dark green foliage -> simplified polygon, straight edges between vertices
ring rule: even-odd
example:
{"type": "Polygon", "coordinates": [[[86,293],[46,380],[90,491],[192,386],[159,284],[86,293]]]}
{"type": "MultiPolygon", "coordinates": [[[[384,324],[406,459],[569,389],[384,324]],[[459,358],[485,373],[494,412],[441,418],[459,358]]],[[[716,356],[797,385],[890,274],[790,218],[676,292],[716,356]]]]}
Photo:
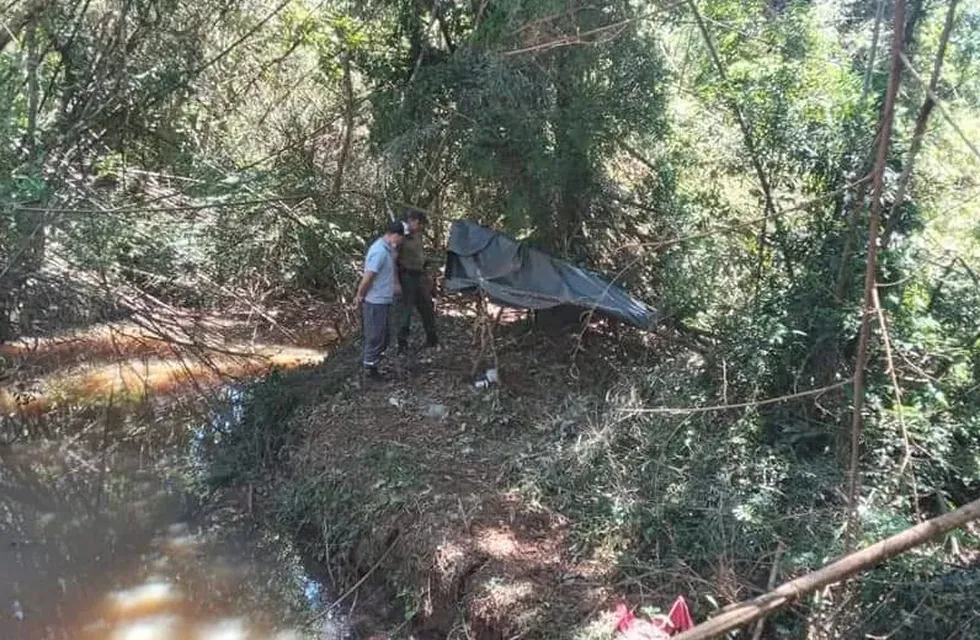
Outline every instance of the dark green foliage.
{"type": "MultiPolygon", "coordinates": [[[[553,0],[343,3],[113,0],[39,3],[0,40],[0,342],[53,329],[66,308],[75,323],[160,304],[216,310],[260,307],[311,293],[341,303],[357,278],[364,245],[404,202],[430,210],[434,240],[459,216],[480,220],[599,269],[659,309],[667,342],[648,342],[663,363],[627,369],[616,398],[568,408],[570,426],[547,452],[537,450],[519,474],[526,490],[573,520],[581,549],[614,548],[628,576],[646,586],[657,563],[686,567],[711,584],[758,588],[767,578],[758,563],[781,539],[788,549],[783,578],[817,566],[841,550],[843,469],[853,400],[849,387],[791,402],[684,417],[618,414],[625,405],[697,406],[764,399],[838,383],[852,377],[872,198],[851,184],[867,175],[887,76],[892,3],[884,3],[875,52],[871,48],[877,3],[745,3],[715,0],[697,4],[722,71],[687,7],[621,0],[593,5],[553,0]],[[762,182],[771,188],[774,213],[764,198],[762,182]]],[[[892,358],[876,325],[871,343],[862,446],[861,515],[867,542],[975,497],[980,489],[980,231],[975,201],[980,164],[952,128],[934,112],[904,202],[894,203],[924,91],[905,74],[884,183],[883,218],[899,212],[876,273],[892,358]]],[[[949,553],[938,547],[875,572],[861,588],[859,633],[922,637],[958,633],[965,578],[939,596],[926,593],[948,574],[949,553]],[[908,617],[889,621],[892,607],[908,617]]],[[[226,436],[226,480],[269,468],[294,436],[285,427],[299,402],[296,386],[275,377],[256,388],[243,422],[226,436]]],[[[980,96],[976,2],[960,5],[937,93],[968,137],[975,137],[980,96]]],[[[353,489],[339,476],[314,496],[303,480],[288,489],[283,518],[295,526],[324,505],[357,513],[358,527],[335,540],[351,548],[374,514],[358,510],[353,489]]],[[[932,66],[946,5],[911,1],[904,31],[913,63],[925,75],[932,66]]],[[[363,464],[386,466],[395,487],[407,462],[391,451],[370,451],[363,464]]],[[[745,593],[717,588],[718,600],[745,593]]]]}
{"type": "Polygon", "coordinates": [[[458,185],[456,191],[488,222],[502,221],[510,231],[529,236],[549,248],[583,257],[592,251],[584,235],[592,209],[601,208],[605,165],[620,142],[633,137],[665,132],[665,72],[654,40],[629,20],[634,11],[627,3],[616,3],[601,11],[590,7],[569,11],[562,3],[493,3],[478,23],[467,25],[452,35],[453,49],[426,54],[411,45],[404,53],[403,66],[381,80],[374,99],[376,124],[371,137],[395,167],[402,197],[428,203],[443,186],[426,182],[426,174],[448,175],[458,185]],[[616,35],[592,45],[555,46],[552,41],[568,30],[599,34],[614,29],[616,35]]]}
{"type": "Polygon", "coordinates": [[[218,483],[254,481],[263,476],[275,463],[283,448],[289,444],[293,437],[291,430],[296,424],[289,419],[301,404],[303,387],[297,383],[297,374],[289,374],[285,381],[282,372],[273,372],[263,381],[244,390],[234,392],[235,398],[227,415],[212,421],[212,432],[206,435],[213,441],[214,455],[212,482],[218,483]]]}

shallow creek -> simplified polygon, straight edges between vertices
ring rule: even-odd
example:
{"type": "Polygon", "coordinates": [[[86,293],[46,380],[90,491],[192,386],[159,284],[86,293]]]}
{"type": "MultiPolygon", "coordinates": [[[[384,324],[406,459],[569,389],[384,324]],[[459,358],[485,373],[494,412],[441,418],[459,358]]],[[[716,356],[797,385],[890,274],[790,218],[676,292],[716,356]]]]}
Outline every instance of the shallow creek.
{"type": "MultiPolygon", "coordinates": [[[[181,383],[136,399],[125,389],[102,385],[100,397],[60,397],[57,405],[40,412],[7,405],[0,417],[0,640],[256,640],[343,639],[351,636],[343,620],[322,610],[330,595],[307,574],[291,542],[258,526],[248,513],[247,500],[236,499],[208,486],[208,448],[215,446],[214,432],[234,428],[246,400],[240,386],[214,386],[205,392],[181,366],[181,383]]],[[[78,386],[92,394],[92,386],[78,386]]],[[[7,388],[9,398],[17,389],[7,388]]]]}

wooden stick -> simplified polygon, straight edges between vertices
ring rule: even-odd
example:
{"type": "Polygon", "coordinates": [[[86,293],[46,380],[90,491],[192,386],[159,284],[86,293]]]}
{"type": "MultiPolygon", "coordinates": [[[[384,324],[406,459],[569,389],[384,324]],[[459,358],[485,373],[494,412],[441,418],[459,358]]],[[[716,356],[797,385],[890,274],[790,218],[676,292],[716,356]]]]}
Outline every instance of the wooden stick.
{"type": "Polygon", "coordinates": [[[951,512],[917,525],[859,551],[854,552],[827,566],[781,585],[768,593],[743,603],[675,637],[674,640],[704,640],[717,637],[762,618],[819,589],[839,582],[853,575],[871,568],[887,560],[980,518],[980,498],[951,512]]]}
{"type": "MultiPolygon", "coordinates": [[[[767,589],[771,591],[774,587],[778,574],[779,563],[784,549],[782,542],[779,542],[776,549],[767,585],[767,589]]],[[[763,616],[757,621],[752,638],[752,640],[760,640],[764,629],[766,618],[763,616]]]]}
{"type": "Polygon", "coordinates": [[[472,364],[470,378],[474,377],[479,368],[487,347],[487,339],[486,337],[488,330],[487,324],[489,320],[487,316],[487,310],[484,293],[481,288],[479,292],[479,297],[477,301],[477,315],[474,327],[474,340],[479,339],[480,344],[478,353],[472,364]]]}
{"type": "Polygon", "coordinates": [[[486,310],[486,317],[487,335],[492,356],[494,369],[497,373],[499,383],[499,367],[495,341],[495,330],[496,326],[499,322],[503,309],[502,307],[494,320],[490,319],[489,310],[485,297],[484,299],[484,306],[486,310]]]}

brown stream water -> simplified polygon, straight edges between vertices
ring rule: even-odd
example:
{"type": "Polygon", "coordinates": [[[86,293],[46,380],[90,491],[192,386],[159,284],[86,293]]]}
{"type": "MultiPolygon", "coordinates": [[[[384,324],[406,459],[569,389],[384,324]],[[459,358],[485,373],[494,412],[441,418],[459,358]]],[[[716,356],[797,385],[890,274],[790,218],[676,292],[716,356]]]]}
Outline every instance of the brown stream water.
{"type": "Polygon", "coordinates": [[[185,364],[144,360],[142,380],[139,367],[102,364],[56,378],[74,381],[71,385],[44,382],[35,403],[44,411],[31,411],[30,406],[10,406],[17,389],[10,385],[0,391],[0,447],[0,640],[275,640],[349,637],[342,619],[319,614],[327,597],[320,585],[308,576],[288,539],[255,525],[240,500],[232,500],[208,484],[208,449],[217,430],[234,428],[247,397],[241,386],[216,385],[212,375],[205,391],[185,364]],[[178,383],[160,371],[179,371],[178,383]],[[153,383],[150,367],[158,379],[162,374],[168,384],[153,383]],[[117,366],[118,375],[106,375],[109,366],[117,366]],[[130,387],[143,384],[139,395],[130,387]]]}

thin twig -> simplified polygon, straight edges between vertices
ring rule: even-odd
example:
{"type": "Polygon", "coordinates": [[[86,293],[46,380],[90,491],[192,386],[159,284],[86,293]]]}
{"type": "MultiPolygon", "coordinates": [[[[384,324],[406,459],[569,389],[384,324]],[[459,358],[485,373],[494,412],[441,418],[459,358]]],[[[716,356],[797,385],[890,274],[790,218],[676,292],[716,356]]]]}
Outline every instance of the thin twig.
{"type": "Polygon", "coordinates": [[[351,587],[327,607],[309,620],[307,626],[311,625],[327,615],[347,598],[357,591],[360,587],[380,566],[401,539],[401,534],[398,534],[371,568],[351,587]]]}
{"type": "Polygon", "coordinates": [[[688,414],[703,413],[736,409],[742,409],[779,403],[800,398],[819,395],[832,390],[847,386],[852,383],[854,379],[848,379],[834,384],[818,388],[757,401],[749,401],[740,403],[693,407],[662,407],[623,409],[621,412],[641,414],[688,414]]]}
{"type": "Polygon", "coordinates": [[[531,53],[550,50],[567,46],[600,44],[611,40],[618,36],[629,24],[651,18],[687,3],[689,0],[681,0],[666,6],[661,7],[641,15],[626,19],[607,25],[579,33],[572,36],[565,35],[549,41],[514,50],[504,51],[501,55],[511,57],[531,53]],[[617,33],[604,39],[588,40],[590,36],[596,36],[618,29],[617,33]]]}
{"type": "Polygon", "coordinates": [[[322,525],[325,558],[324,562],[330,582],[332,588],[336,590],[337,586],[336,580],[333,573],[332,566],[329,539],[327,533],[327,524],[325,518],[322,525]]]}
{"type": "Polygon", "coordinates": [[[286,201],[302,201],[312,198],[314,194],[302,194],[294,196],[280,196],[249,200],[225,202],[218,202],[206,204],[145,208],[137,205],[128,207],[88,209],[82,208],[69,209],[65,208],[30,207],[13,207],[13,211],[65,214],[107,214],[130,213],[157,213],[181,211],[200,210],[271,203],[286,201]]]}
{"type": "MultiPolygon", "coordinates": [[[[903,446],[903,458],[898,470],[899,477],[903,477],[912,460],[912,453],[909,435],[904,418],[902,396],[895,368],[888,329],[876,286],[872,293],[874,306],[876,310],[879,327],[881,331],[887,366],[887,371],[892,385],[895,409],[898,419],[903,446]]],[[[912,503],[916,522],[922,522],[922,517],[917,498],[918,494],[916,474],[913,467],[909,473],[912,503]]]]}

